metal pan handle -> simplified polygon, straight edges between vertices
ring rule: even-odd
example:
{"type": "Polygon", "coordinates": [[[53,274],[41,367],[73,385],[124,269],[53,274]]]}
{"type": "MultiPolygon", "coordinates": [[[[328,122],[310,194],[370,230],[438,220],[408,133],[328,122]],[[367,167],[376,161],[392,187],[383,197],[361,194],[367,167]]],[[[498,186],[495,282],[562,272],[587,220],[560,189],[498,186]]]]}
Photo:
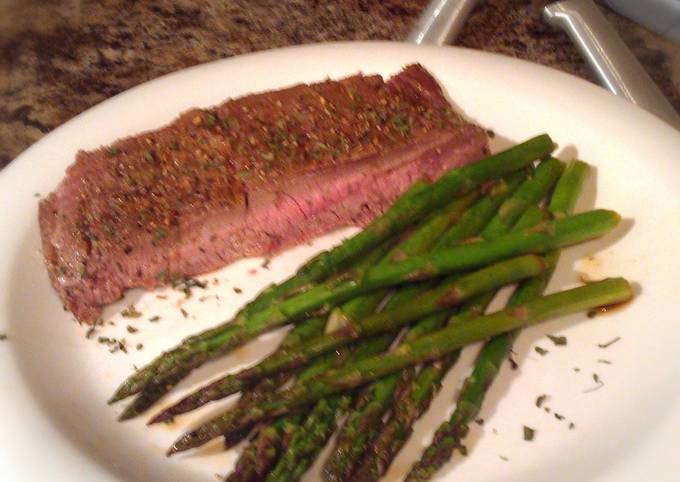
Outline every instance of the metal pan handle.
{"type": "Polygon", "coordinates": [[[407,41],[420,45],[424,44],[437,45],[445,45],[451,43],[456,37],[462,28],[467,18],[476,5],[480,3],[480,0],[433,0],[428,6],[419,19],[416,25],[407,38],[407,41]]]}
{"type": "Polygon", "coordinates": [[[613,93],[626,99],[666,121],[674,127],[680,130],[680,117],[604,16],[597,6],[590,0],[564,0],[546,6],[543,11],[544,20],[551,25],[562,29],[568,34],[596,75],[601,84],[613,93]]]}

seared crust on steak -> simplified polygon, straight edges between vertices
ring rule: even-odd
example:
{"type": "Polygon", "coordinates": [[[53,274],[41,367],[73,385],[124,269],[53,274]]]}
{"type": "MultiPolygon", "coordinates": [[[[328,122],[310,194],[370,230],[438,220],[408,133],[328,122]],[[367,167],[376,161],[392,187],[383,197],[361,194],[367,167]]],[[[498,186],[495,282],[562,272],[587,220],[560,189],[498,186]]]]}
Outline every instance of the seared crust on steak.
{"type": "Polygon", "coordinates": [[[56,190],[40,203],[39,216],[44,257],[51,280],[66,308],[80,321],[94,322],[103,306],[121,297],[127,287],[151,288],[175,278],[209,272],[241,257],[269,254],[341,226],[367,224],[418,179],[434,179],[450,167],[477,160],[488,150],[485,132],[456,115],[433,77],[420,65],[411,65],[386,82],[379,76],[356,75],[342,80],[293,87],[229,100],[215,108],[190,110],[166,127],[121,140],[92,152],[80,152],[56,190]]]}

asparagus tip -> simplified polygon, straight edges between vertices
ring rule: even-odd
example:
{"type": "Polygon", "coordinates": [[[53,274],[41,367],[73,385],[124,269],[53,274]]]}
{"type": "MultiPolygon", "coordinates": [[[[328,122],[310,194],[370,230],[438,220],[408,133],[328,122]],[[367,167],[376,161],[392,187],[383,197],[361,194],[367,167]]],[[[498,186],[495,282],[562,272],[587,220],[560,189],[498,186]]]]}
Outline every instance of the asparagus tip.
{"type": "Polygon", "coordinates": [[[122,400],[128,397],[130,395],[120,390],[122,389],[118,389],[106,402],[110,405],[122,400]]]}
{"type": "Polygon", "coordinates": [[[159,423],[164,422],[172,418],[172,415],[169,414],[164,411],[154,415],[150,420],[146,421],[148,426],[159,423]]]}
{"type": "Polygon", "coordinates": [[[118,419],[121,422],[129,420],[135,417],[139,414],[135,408],[134,404],[131,404],[122,412],[118,419]]]}
{"type": "Polygon", "coordinates": [[[179,452],[180,450],[177,446],[173,444],[165,453],[166,457],[170,457],[175,454],[179,452]]]}

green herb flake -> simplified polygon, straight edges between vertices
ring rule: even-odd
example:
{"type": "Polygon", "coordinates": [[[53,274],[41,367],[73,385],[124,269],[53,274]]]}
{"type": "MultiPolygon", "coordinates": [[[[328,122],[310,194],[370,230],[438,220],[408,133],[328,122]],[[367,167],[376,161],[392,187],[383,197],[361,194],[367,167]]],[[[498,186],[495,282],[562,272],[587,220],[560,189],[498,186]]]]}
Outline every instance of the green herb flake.
{"type": "Polygon", "coordinates": [[[245,180],[251,176],[251,174],[249,171],[245,170],[241,170],[236,174],[243,180],[245,180]]]}
{"type": "Polygon", "coordinates": [[[223,121],[224,125],[230,129],[234,129],[235,130],[240,128],[240,123],[237,118],[232,117],[228,117],[223,121]]]}
{"type": "Polygon", "coordinates": [[[168,231],[162,228],[156,230],[153,235],[152,238],[152,243],[154,246],[158,246],[161,240],[168,236],[168,231]]]}
{"type": "Polygon", "coordinates": [[[205,120],[206,124],[208,127],[212,127],[216,125],[217,121],[217,120],[216,116],[209,112],[205,114],[205,120]]]}
{"type": "Polygon", "coordinates": [[[112,157],[116,156],[121,153],[121,150],[117,148],[108,148],[107,150],[106,148],[105,155],[107,157],[112,157]]]}
{"type": "Polygon", "coordinates": [[[536,430],[532,428],[525,425],[524,427],[523,425],[523,435],[524,441],[533,441],[535,436],[536,430]]]}
{"type": "Polygon", "coordinates": [[[509,458],[505,456],[501,455],[499,455],[499,458],[504,461],[507,462],[509,461],[509,458]]]}
{"type": "Polygon", "coordinates": [[[243,290],[241,288],[237,287],[233,287],[233,291],[238,294],[244,293],[243,292],[243,290]]]}
{"type": "Polygon", "coordinates": [[[80,263],[79,266],[78,271],[81,278],[84,278],[86,275],[86,268],[84,263],[80,263]]]}
{"type": "Polygon", "coordinates": [[[192,296],[192,288],[206,289],[209,284],[205,281],[200,281],[194,278],[184,278],[177,283],[172,285],[174,288],[184,293],[186,300],[192,296]]]}
{"type": "Polygon", "coordinates": [[[121,316],[128,318],[138,318],[142,316],[142,313],[137,310],[134,305],[131,304],[125,309],[121,312],[121,316]]]}
{"type": "Polygon", "coordinates": [[[184,308],[180,308],[180,311],[184,318],[188,318],[188,313],[184,308]]]}
{"type": "Polygon", "coordinates": [[[621,337],[615,337],[615,338],[607,342],[599,344],[597,346],[602,349],[605,349],[611,346],[621,340],[621,337]]]}
{"type": "Polygon", "coordinates": [[[175,151],[179,150],[179,144],[175,141],[173,141],[171,142],[170,143],[168,147],[172,150],[176,150],[175,151]]]}
{"type": "Polygon", "coordinates": [[[137,328],[130,325],[127,325],[126,329],[128,333],[133,334],[138,332],[139,331],[137,328]]]}
{"type": "Polygon", "coordinates": [[[91,326],[87,331],[85,335],[86,340],[87,339],[91,339],[94,334],[96,331],[96,326],[91,326]]]}
{"type": "Polygon", "coordinates": [[[613,363],[609,360],[605,359],[598,359],[597,361],[598,363],[611,365],[613,363]]]}
{"type": "Polygon", "coordinates": [[[160,320],[161,318],[160,316],[156,315],[148,319],[148,321],[152,322],[156,322],[160,320]]]}
{"type": "Polygon", "coordinates": [[[566,417],[562,415],[556,412],[555,411],[554,416],[558,421],[563,421],[565,418],[566,417]]]}
{"type": "Polygon", "coordinates": [[[567,338],[564,336],[547,335],[548,338],[557,346],[563,346],[567,345],[567,338]]]}
{"type": "Polygon", "coordinates": [[[592,373],[592,378],[596,385],[594,387],[584,390],[583,393],[589,393],[597,390],[603,387],[604,383],[601,379],[597,373],[592,373]]]}
{"type": "Polygon", "coordinates": [[[0,341],[4,341],[8,340],[8,335],[4,334],[5,333],[0,333],[0,341]]]}
{"type": "Polygon", "coordinates": [[[155,162],[155,158],[153,152],[150,150],[146,150],[144,155],[144,159],[149,162],[151,163],[155,162]]]}
{"type": "Polygon", "coordinates": [[[397,130],[403,135],[408,135],[411,129],[410,124],[408,119],[400,116],[394,116],[392,119],[392,123],[396,130],[397,130]]]}
{"type": "Polygon", "coordinates": [[[539,355],[544,356],[549,353],[549,351],[539,346],[535,346],[534,349],[539,355]]]}
{"type": "Polygon", "coordinates": [[[548,395],[544,394],[540,395],[536,398],[535,403],[536,407],[540,408],[547,399],[549,398],[548,395]]]}
{"type": "Polygon", "coordinates": [[[139,343],[136,345],[136,349],[139,351],[141,351],[144,347],[145,346],[141,343],[139,343]]]}

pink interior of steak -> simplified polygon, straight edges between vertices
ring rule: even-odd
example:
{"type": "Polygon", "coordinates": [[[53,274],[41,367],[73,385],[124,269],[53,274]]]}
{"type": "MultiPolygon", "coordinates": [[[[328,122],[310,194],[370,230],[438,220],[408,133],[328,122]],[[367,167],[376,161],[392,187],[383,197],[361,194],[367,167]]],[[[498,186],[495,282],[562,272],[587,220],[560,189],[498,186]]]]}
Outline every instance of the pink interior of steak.
{"type": "Polygon", "coordinates": [[[364,225],[394,201],[416,179],[435,179],[446,168],[479,159],[486,151],[486,136],[480,128],[466,123],[452,111],[432,77],[420,66],[410,66],[386,83],[378,76],[355,76],[341,81],[299,86],[229,101],[211,110],[191,110],[168,127],[116,142],[112,147],[80,154],[61,185],[40,205],[40,223],[44,255],[53,284],[67,308],[81,321],[94,321],[104,305],[119,298],[127,287],[152,287],[173,277],[193,275],[213,270],[241,257],[271,253],[343,225],[364,225]]]}

